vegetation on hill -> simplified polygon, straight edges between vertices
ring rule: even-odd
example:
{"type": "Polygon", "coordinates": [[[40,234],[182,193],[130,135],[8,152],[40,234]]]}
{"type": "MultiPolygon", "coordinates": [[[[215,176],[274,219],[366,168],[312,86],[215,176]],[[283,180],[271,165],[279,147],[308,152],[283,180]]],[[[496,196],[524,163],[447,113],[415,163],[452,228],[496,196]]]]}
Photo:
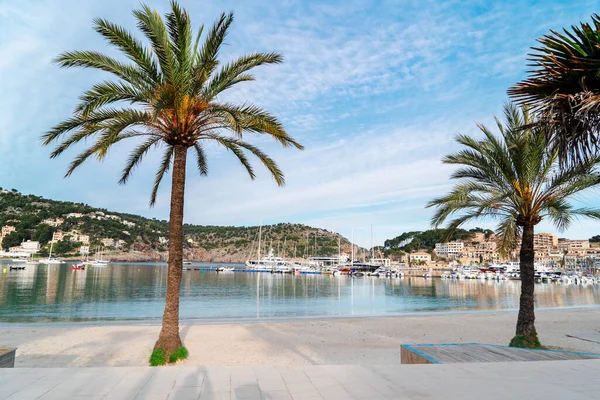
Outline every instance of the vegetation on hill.
{"type": "Polygon", "coordinates": [[[392,256],[397,254],[408,253],[419,250],[433,251],[436,243],[442,243],[447,241],[462,240],[467,240],[472,238],[477,232],[484,233],[488,236],[494,232],[480,228],[469,229],[471,230],[459,229],[452,231],[445,229],[434,229],[422,231],[414,231],[406,232],[394,238],[385,240],[383,250],[387,256],[392,256]]]}
{"type": "MultiPolygon", "coordinates": [[[[52,234],[56,231],[70,232],[75,231],[90,237],[90,247],[93,251],[98,247],[103,247],[100,239],[107,238],[125,241],[118,250],[125,252],[135,250],[150,253],[163,252],[167,250],[168,222],[163,220],[150,219],[135,215],[109,211],[105,209],[92,207],[86,204],[51,200],[33,195],[24,195],[15,190],[0,192],[0,226],[11,225],[17,230],[5,237],[2,243],[3,250],[18,245],[24,240],[35,240],[46,246],[52,238],[52,234]],[[55,220],[61,218],[65,220],[55,228],[42,222],[45,220],[55,220]],[[69,213],[80,213],[84,216],[65,218],[69,213]]],[[[318,255],[329,256],[338,254],[338,243],[342,252],[350,252],[350,242],[341,236],[322,229],[299,224],[279,223],[281,224],[262,226],[261,254],[265,254],[272,248],[274,253],[289,257],[298,257],[318,255]]],[[[189,250],[199,250],[196,254],[203,255],[202,259],[241,261],[249,257],[255,258],[257,253],[259,227],[207,226],[184,224],[184,247],[189,250]]],[[[53,252],[58,255],[76,254],[81,243],[63,239],[54,245],[53,252]]]]}

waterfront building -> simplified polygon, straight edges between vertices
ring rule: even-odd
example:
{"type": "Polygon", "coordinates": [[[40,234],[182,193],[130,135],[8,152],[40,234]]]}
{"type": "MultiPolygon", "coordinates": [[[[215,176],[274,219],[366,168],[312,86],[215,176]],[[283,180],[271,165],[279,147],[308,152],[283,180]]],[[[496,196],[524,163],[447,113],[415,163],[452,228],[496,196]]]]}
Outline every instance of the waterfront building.
{"type": "Polygon", "coordinates": [[[566,240],[558,242],[558,248],[564,252],[582,254],[584,254],[586,250],[590,248],[589,240],[566,240]]]}
{"type": "Polygon", "coordinates": [[[458,242],[437,243],[435,246],[435,253],[440,256],[454,259],[460,256],[464,252],[465,248],[465,243],[456,241],[458,242]]]}
{"type": "Polygon", "coordinates": [[[554,248],[558,246],[558,236],[548,233],[538,233],[534,235],[534,249],[549,249],[554,248]]]}
{"type": "Polygon", "coordinates": [[[9,252],[13,254],[17,254],[21,255],[25,254],[29,256],[36,253],[40,251],[40,243],[37,241],[33,241],[29,240],[23,242],[18,246],[14,246],[9,248],[9,252]]]}
{"type": "Polygon", "coordinates": [[[431,255],[428,253],[424,251],[418,251],[409,254],[409,261],[412,263],[427,263],[431,262],[431,255]]]}

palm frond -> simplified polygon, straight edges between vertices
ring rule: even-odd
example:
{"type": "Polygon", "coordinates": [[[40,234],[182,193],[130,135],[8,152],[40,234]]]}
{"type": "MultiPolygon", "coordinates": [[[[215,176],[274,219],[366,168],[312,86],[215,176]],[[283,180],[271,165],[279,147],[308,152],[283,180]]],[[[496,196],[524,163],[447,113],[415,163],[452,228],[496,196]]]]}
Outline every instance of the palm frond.
{"type": "Polygon", "coordinates": [[[136,66],[125,64],[113,58],[98,52],[92,51],[73,51],[63,53],[53,60],[55,63],[64,68],[80,67],[96,69],[111,73],[132,85],[140,87],[147,87],[148,75],[136,66]]]}
{"type": "Polygon", "coordinates": [[[166,84],[173,84],[176,79],[176,74],[177,68],[174,54],[164,22],[157,11],[152,10],[149,6],[142,4],[141,10],[134,10],[133,13],[138,21],[137,26],[145,35],[152,45],[152,48],[157,57],[162,75],[166,84]]]}
{"type": "Polygon", "coordinates": [[[600,74],[600,17],[594,13],[591,24],[581,23],[580,27],[572,26],[570,31],[565,28],[563,34],[553,30],[538,40],[541,46],[532,48],[529,58],[531,68],[527,78],[511,87],[507,92],[518,104],[530,106],[539,116],[539,124],[544,126],[551,145],[558,149],[563,165],[577,163],[598,152],[600,143],[600,74]]]}
{"type": "Polygon", "coordinates": [[[147,77],[151,79],[153,83],[157,83],[161,81],[161,77],[157,66],[150,52],[146,50],[142,43],[140,42],[124,28],[101,18],[93,19],[95,30],[116,47],[126,54],[128,58],[134,62],[147,73],[147,77]]]}
{"type": "Polygon", "coordinates": [[[123,171],[121,179],[119,180],[119,184],[125,184],[129,178],[134,168],[140,164],[142,160],[145,155],[153,146],[157,146],[161,141],[161,138],[157,137],[152,138],[148,139],[131,152],[128,158],[127,163],[123,171]]]}
{"type": "Polygon", "coordinates": [[[271,53],[255,53],[241,57],[234,61],[225,65],[216,73],[213,76],[206,86],[206,92],[204,96],[208,99],[213,99],[219,94],[230,88],[236,84],[241,82],[254,80],[254,77],[246,72],[258,66],[266,64],[278,64],[283,62],[283,57],[278,53],[273,52],[271,53]]]}
{"type": "Polygon", "coordinates": [[[150,200],[150,207],[154,206],[156,202],[156,199],[160,185],[165,174],[170,168],[171,163],[174,155],[174,146],[169,146],[166,150],[163,156],[159,169],[156,174],[153,188],[151,193],[150,200]]]}
{"type": "Polygon", "coordinates": [[[208,165],[205,152],[200,143],[194,143],[194,148],[196,152],[197,158],[197,167],[200,174],[204,176],[208,175],[208,165]]]}

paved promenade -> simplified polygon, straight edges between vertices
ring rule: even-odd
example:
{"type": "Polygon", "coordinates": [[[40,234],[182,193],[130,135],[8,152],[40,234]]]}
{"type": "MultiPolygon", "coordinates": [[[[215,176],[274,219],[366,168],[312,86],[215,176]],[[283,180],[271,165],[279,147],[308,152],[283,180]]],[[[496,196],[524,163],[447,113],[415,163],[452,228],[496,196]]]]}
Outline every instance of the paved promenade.
{"type": "Polygon", "coordinates": [[[165,400],[210,399],[268,400],[415,399],[545,399],[600,399],[600,360],[578,360],[574,361],[555,361],[446,365],[346,366],[260,367],[165,367],[161,368],[139,367],[65,368],[20,368],[0,370],[0,399],[41,399],[45,400],[84,399],[128,400],[137,399],[165,400]]]}

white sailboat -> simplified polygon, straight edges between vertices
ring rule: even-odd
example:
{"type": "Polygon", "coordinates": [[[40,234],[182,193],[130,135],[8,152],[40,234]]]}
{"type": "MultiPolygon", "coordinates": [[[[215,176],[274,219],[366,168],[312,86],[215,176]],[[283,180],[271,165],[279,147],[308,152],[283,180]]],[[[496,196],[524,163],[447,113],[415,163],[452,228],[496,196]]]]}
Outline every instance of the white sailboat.
{"type": "Polygon", "coordinates": [[[89,265],[96,266],[105,266],[109,264],[109,261],[106,261],[102,259],[102,251],[99,250],[99,258],[97,259],[89,265]]]}
{"type": "Polygon", "coordinates": [[[51,242],[50,252],[49,253],[49,257],[45,259],[40,260],[40,263],[45,264],[51,265],[56,264],[61,264],[65,263],[64,261],[57,258],[53,258],[52,255],[53,246],[53,242],[51,242]]]}
{"type": "Polygon", "coordinates": [[[38,265],[40,264],[40,260],[38,259],[34,259],[33,256],[29,258],[28,258],[26,262],[26,265],[38,265]]]}
{"type": "Polygon", "coordinates": [[[285,260],[284,258],[275,256],[272,247],[267,255],[261,257],[262,222],[261,220],[261,224],[259,227],[259,234],[258,241],[257,258],[254,260],[246,260],[246,267],[255,271],[274,272],[287,272],[291,271],[294,265],[291,261],[285,260]]]}

